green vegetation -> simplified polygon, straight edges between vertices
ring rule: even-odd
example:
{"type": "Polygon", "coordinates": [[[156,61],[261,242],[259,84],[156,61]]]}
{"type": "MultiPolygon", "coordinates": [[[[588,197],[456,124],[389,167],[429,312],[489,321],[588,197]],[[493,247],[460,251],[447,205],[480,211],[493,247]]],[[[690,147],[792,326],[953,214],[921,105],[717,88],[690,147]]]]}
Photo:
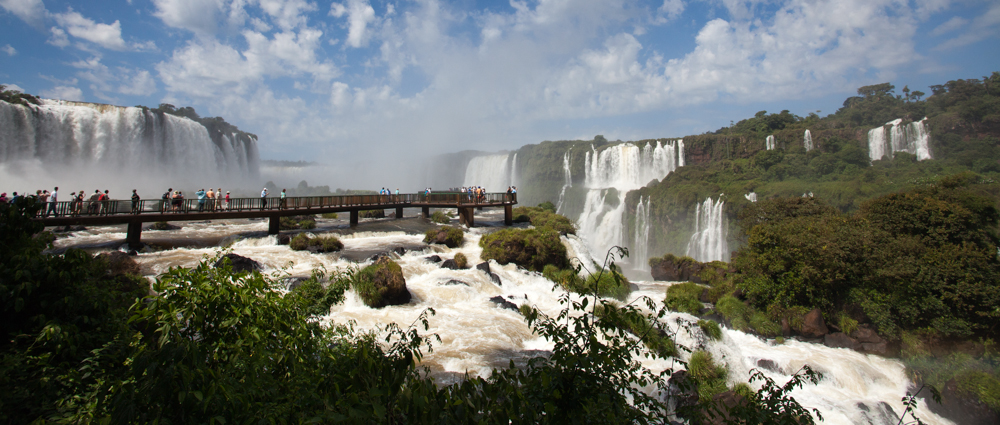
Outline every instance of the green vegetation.
{"type": "Polygon", "coordinates": [[[351,285],[368,307],[379,308],[392,304],[399,304],[401,294],[406,292],[404,298],[408,301],[409,295],[406,289],[401,267],[395,262],[385,257],[381,257],[378,261],[360,270],[354,277],[351,285]]]}
{"type": "Polygon", "coordinates": [[[537,208],[539,208],[550,213],[556,214],[556,206],[550,201],[546,201],[537,205],[537,208]]]}
{"type": "Polygon", "coordinates": [[[566,249],[561,242],[559,233],[548,227],[530,229],[517,229],[509,228],[485,235],[480,240],[480,245],[483,249],[481,257],[484,261],[495,260],[500,264],[514,263],[521,267],[531,270],[541,272],[546,265],[550,264],[560,269],[566,268],[569,264],[566,249]]]}
{"type": "Polygon", "coordinates": [[[462,246],[464,243],[464,232],[460,227],[444,226],[440,228],[428,230],[425,234],[424,243],[433,243],[444,244],[450,248],[456,248],[462,246]]]}
{"type": "Polygon", "coordinates": [[[224,141],[223,136],[232,137],[239,141],[246,142],[256,141],[259,138],[254,134],[239,130],[236,126],[229,123],[220,117],[201,117],[191,106],[177,108],[173,105],[165,103],[161,103],[157,108],[149,108],[140,105],[139,107],[155,113],[166,114],[187,118],[199,123],[205,127],[213,141],[218,144],[224,141]]]}
{"type": "Polygon", "coordinates": [[[158,221],[160,222],[155,222],[148,228],[151,230],[169,230],[173,229],[173,225],[172,227],[168,222],[162,221],[158,221]]]}
{"type": "Polygon", "coordinates": [[[325,219],[338,219],[339,217],[338,213],[324,213],[319,216],[325,219]]]}
{"type": "Polygon", "coordinates": [[[279,222],[279,226],[281,230],[310,229],[314,229],[316,226],[315,216],[311,215],[304,215],[302,216],[296,216],[280,217],[279,222]]]}
{"type": "Polygon", "coordinates": [[[695,315],[699,314],[704,307],[699,299],[701,294],[705,288],[692,282],[686,282],[679,284],[671,285],[666,291],[665,305],[673,311],[683,312],[695,315]]]}
{"type": "Polygon", "coordinates": [[[441,211],[437,210],[432,213],[430,219],[432,222],[440,224],[450,224],[450,217],[449,217],[441,211]]]}
{"type": "Polygon", "coordinates": [[[555,213],[553,208],[552,210],[540,207],[518,207],[513,209],[513,215],[516,217],[526,216],[531,224],[537,228],[542,227],[546,227],[564,234],[576,234],[575,224],[566,217],[555,213]]]}
{"type": "Polygon", "coordinates": [[[31,94],[23,93],[17,90],[8,90],[6,85],[0,84],[0,100],[16,105],[26,106],[33,105],[40,105],[40,100],[31,94]]]}
{"type": "Polygon", "coordinates": [[[300,233],[290,240],[289,247],[293,250],[307,250],[320,253],[337,252],[343,249],[343,244],[335,235],[329,235],[310,237],[304,233],[300,233]]]}
{"type": "Polygon", "coordinates": [[[697,324],[704,333],[708,337],[713,340],[720,340],[722,337],[722,331],[718,323],[714,321],[702,319],[697,322],[697,324]]]}
{"type": "Polygon", "coordinates": [[[455,254],[454,258],[453,258],[456,263],[456,264],[460,269],[464,269],[468,267],[468,260],[466,256],[462,253],[460,252],[455,254]]]}
{"type": "Polygon", "coordinates": [[[698,385],[699,402],[704,404],[710,402],[713,396],[728,390],[726,383],[728,372],[724,367],[715,364],[711,354],[705,351],[698,350],[692,353],[687,365],[690,376],[698,385]]]}
{"type": "Polygon", "coordinates": [[[323,282],[326,273],[321,270],[314,270],[311,277],[301,282],[290,293],[290,297],[300,297],[296,302],[303,306],[303,311],[309,316],[322,316],[328,314],[332,306],[343,302],[346,290],[350,287],[351,281],[357,270],[352,269],[345,271],[336,271],[325,286],[323,282]]]}

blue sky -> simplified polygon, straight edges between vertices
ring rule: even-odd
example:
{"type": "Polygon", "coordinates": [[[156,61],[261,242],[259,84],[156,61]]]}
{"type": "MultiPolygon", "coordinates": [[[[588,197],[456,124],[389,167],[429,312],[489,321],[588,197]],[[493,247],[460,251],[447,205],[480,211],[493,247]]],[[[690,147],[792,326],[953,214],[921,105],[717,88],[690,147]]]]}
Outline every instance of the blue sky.
{"type": "Polygon", "coordinates": [[[547,140],[605,137],[626,140],[681,136],[711,131],[760,111],[832,114],[859,86],[887,81],[929,93],[927,86],[961,78],[980,78],[1000,69],[1000,1],[782,0],[632,1],[628,0],[414,1],[346,0],[339,2],[298,0],[0,0],[0,82],[45,97],[127,105],[192,105],[204,116],[219,116],[259,136],[262,158],[354,164],[375,158],[398,158],[468,149],[495,151],[547,140]]]}

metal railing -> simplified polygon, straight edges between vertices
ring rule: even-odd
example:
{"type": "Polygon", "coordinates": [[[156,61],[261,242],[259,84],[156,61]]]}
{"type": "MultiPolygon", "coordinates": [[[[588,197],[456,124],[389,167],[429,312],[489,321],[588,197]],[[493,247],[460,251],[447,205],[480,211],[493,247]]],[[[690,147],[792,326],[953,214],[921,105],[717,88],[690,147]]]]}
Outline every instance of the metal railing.
{"type": "Polygon", "coordinates": [[[231,198],[227,201],[221,198],[207,199],[161,199],[133,201],[125,200],[92,201],[88,199],[56,202],[55,214],[50,214],[50,203],[46,203],[39,213],[37,217],[66,216],[107,216],[149,214],[179,214],[209,212],[229,212],[287,210],[304,210],[330,208],[370,207],[374,209],[400,207],[419,207],[431,205],[466,206],[473,206],[485,204],[516,204],[516,194],[498,193],[488,193],[478,196],[471,194],[452,192],[426,194],[422,193],[410,194],[288,197],[283,199],[276,197],[254,198],[231,198]]]}

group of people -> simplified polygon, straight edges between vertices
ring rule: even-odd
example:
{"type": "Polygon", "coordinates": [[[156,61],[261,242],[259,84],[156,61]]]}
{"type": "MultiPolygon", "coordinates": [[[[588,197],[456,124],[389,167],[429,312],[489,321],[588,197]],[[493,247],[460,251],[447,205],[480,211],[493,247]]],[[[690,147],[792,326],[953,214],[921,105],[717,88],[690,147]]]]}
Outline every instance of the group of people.
{"type": "MultiPolygon", "coordinates": [[[[211,187],[207,191],[202,188],[195,192],[196,199],[198,200],[198,212],[230,210],[230,192],[226,191],[224,196],[221,187],[214,191],[211,187]]],[[[160,212],[166,212],[168,207],[171,212],[187,212],[183,202],[185,198],[183,192],[179,190],[175,191],[173,188],[169,188],[161,197],[160,206],[160,212]]]]}
{"type": "MultiPolygon", "coordinates": [[[[84,214],[94,215],[98,214],[102,215],[110,213],[116,206],[110,197],[110,191],[97,189],[89,196],[82,190],[70,193],[68,209],[59,210],[59,187],[54,187],[52,191],[44,190],[38,190],[33,194],[19,194],[14,191],[9,199],[6,193],[0,193],[0,203],[14,203],[20,198],[29,198],[42,204],[43,208],[38,211],[39,217],[47,217],[51,216],[58,217],[62,215],[78,216],[84,214]]],[[[133,189],[132,202],[132,212],[137,214],[138,206],[138,196],[133,189]]]]}
{"type": "MultiPolygon", "coordinates": [[[[59,213],[57,208],[58,196],[58,187],[54,187],[53,191],[43,190],[38,190],[33,194],[23,194],[19,195],[18,192],[12,192],[12,195],[9,199],[6,192],[0,193],[0,203],[15,203],[19,198],[26,197],[30,198],[42,204],[43,208],[39,211],[38,216],[47,217],[51,214],[58,217],[59,213]]],[[[74,192],[72,197],[76,197],[76,192],[74,192]]]]}
{"type": "MultiPolygon", "coordinates": [[[[485,202],[487,193],[486,189],[481,186],[471,186],[467,187],[463,187],[460,189],[461,193],[465,193],[468,200],[479,203],[480,202],[485,202]]],[[[511,195],[516,194],[516,186],[508,186],[506,193],[510,196],[511,195]]]]}
{"type": "Polygon", "coordinates": [[[398,188],[395,189],[394,197],[392,192],[386,187],[382,187],[379,193],[383,202],[394,201],[398,201],[400,192],[398,188]]]}

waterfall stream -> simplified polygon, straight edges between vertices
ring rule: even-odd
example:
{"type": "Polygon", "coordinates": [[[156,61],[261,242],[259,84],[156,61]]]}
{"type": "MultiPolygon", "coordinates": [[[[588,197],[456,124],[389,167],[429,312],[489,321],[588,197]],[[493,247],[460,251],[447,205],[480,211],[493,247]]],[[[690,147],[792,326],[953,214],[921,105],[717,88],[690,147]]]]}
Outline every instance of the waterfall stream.
{"type": "Polygon", "coordinates": [[[895,152],[905,152],[916,155],[918,160],[932,159],[929,147],[929,135],[926,130],[924,122],[927,118],[902,125],[902,119],[897,119],[875,128],[869,130],[868,135],[869,156],[872,161],[884,159],[891,159],[895,152]]]}
{"type": "Polygon", "coordinates": [[[686,255],[700,262],[721,261],[729,261],[730,254],[728,249],[727,234],[724,211],[724,200],[715,201],[710,197],[696,207],[696,213],[695,232],[688,243],[686,255]]]}

